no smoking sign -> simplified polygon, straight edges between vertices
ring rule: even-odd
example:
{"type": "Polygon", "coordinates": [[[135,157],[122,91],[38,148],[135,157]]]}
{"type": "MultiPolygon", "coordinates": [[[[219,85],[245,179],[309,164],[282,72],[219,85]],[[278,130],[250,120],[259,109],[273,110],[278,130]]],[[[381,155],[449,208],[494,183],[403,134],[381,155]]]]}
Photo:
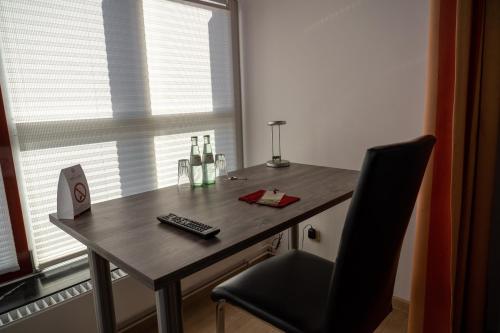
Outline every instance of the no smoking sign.
{"type": "Polygon", "coordinates": [[[90,193],[87,181],[81,165],[75,165],[61,170],[58,186],[57,207],[58,218],[63,219],[73,219],[76,217],[89,210],[91,206],[90,193]]]}
{"type": "Polygon", "coordinates": [[[81,183],[77,183],[74,187],[74,191],[73,189],[75,200],[80,203],[84,202],[87,196],[87,190],[85,185],[81,183]]]}

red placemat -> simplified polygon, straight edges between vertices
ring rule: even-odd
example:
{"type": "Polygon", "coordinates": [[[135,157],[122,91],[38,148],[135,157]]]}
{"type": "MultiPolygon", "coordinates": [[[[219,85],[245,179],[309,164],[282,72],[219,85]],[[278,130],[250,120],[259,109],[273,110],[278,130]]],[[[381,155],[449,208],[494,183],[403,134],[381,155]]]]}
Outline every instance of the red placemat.
{"type": "MultiPolygon", "coordinates": [[[[255,203],[262,204],[257,201],[263,196],[266,191],[267,190],[258,190],[258,191],[239,197],[239,200],[244,201],[251,204],[255,203]]],[[[275,206],[273,205],[265,205],[271,207],[282,208],[287,206],[295,202],[301,200],[299,199],[301,198],[292,196],[284,195],[279,204],[275,206]]]]}

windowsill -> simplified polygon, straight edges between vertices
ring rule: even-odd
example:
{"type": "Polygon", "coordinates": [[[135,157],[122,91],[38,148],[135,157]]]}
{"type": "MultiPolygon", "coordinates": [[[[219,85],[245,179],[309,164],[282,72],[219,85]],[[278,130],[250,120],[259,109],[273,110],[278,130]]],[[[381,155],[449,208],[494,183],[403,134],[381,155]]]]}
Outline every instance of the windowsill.
{"type": "Polygon", "coordinates": [[[0,304],[0,314],[8,312],[12,310],[31,303],[43,298],[84,282],[90,279],[90,275],[88,262],[85,257],[84,259],[62,266],[52,270],[42,272],[28,278],[5,285],[0,288],[0,296],[5,295],[0,304]]]}

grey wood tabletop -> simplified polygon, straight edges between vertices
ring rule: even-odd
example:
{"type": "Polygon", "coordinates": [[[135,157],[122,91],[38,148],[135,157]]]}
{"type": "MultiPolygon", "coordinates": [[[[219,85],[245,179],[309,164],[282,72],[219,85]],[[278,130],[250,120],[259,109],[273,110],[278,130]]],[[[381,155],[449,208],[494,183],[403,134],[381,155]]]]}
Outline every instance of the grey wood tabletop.
{"type": "Polygon", "coordinates": [[[74,220],[59,220],[56,213],[49,215],[53,223],[107,260],[113,263],[154,290],[158,290],[171,281],[180,279],[309,218],[350,198],[358,180],[358,171],[300,164],[295,163],[286,168],[275,169],[260,165],[235,171],[230,175],[247,178],[249,180],[227,180],[219,177],[215,185],[199,188],[180,188],[173,186],[99,203],[93,204],[91,210],[74,220]],[[197,236],[161,223],[155,217],[172,213],[220,228],[220,233],[214,238],[205,240],[197,236]],[[275,208],[238,201],[239,197],[261,189],[274,189],[278,189],[289,195],[300,197],[300,201],[283,208],[275,208]]]}

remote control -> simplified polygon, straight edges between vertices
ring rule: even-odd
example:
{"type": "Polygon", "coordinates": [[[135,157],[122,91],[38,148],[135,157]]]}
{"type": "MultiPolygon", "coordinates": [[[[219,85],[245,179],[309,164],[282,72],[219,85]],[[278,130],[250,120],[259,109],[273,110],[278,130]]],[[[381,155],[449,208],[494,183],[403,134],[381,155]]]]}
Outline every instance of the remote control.
{"type": "Polygon", "coordinates": [[[182,217],[180,217],[172,213],[164,216],[158,216],[157,219],[162,223],[168,224],[178,228],[195,234],[205,239],[212,237],[219,233],[220,229],[203,224],[199,222],[195,221],[182,217]]]}

